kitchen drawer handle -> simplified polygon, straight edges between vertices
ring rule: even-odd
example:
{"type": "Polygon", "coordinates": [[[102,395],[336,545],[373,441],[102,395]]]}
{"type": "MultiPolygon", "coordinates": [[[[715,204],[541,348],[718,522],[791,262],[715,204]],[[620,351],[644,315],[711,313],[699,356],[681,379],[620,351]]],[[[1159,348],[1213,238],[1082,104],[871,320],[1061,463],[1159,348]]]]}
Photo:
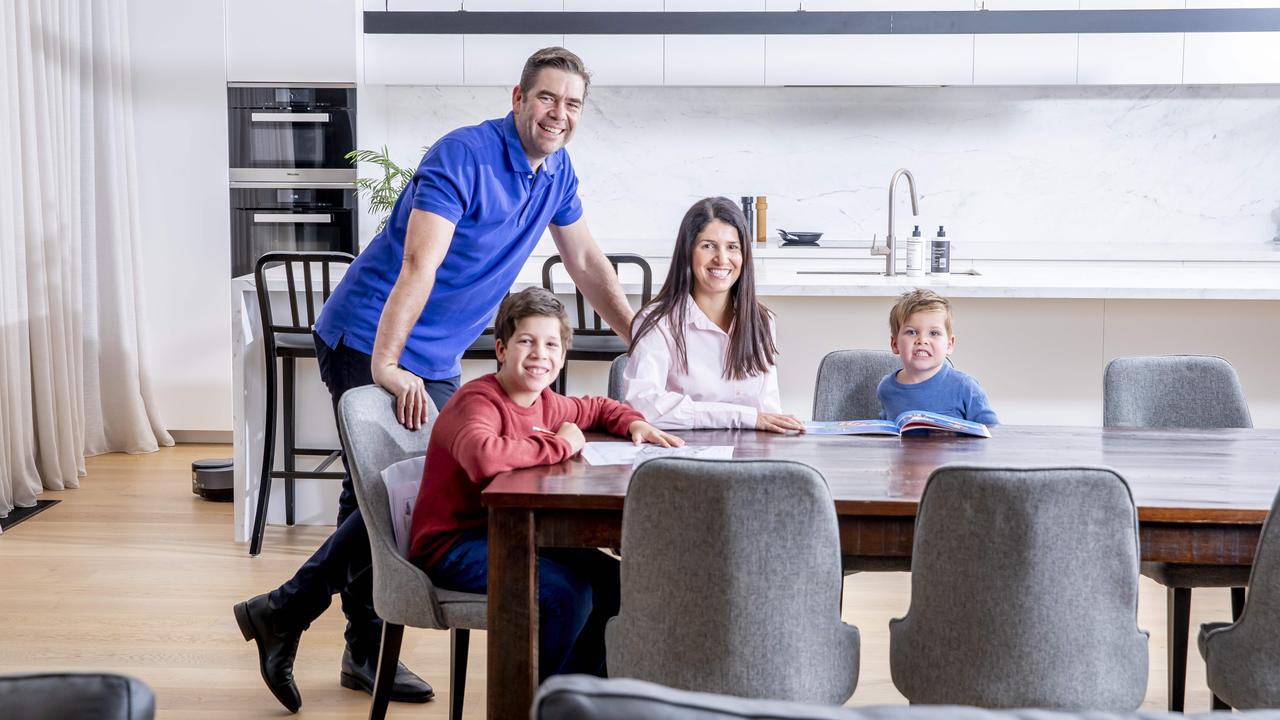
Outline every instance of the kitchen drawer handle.
{"type": "Polygon", "coordinates": [[[332,214],[269,213],[254,213],[252,219],[254,223],[308,224],[327,224],[332,222],[332,214]]]}
{"type": "Polygon", "coordinates": [[[251,117],[252,122],[310,123],[327,123],[330,119],[330,113],[303,113],[281,112],[252,112],[251,117]]]}

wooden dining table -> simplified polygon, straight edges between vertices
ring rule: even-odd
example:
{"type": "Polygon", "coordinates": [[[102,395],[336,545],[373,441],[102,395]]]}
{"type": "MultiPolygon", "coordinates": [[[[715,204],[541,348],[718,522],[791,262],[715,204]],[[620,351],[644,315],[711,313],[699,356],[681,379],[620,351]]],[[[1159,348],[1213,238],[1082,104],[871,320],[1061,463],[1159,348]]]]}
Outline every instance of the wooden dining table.
{"type": "MultiPolygon", "coordinates": [[[[1115,468],[1129,483],[1138,511],[1141,559],[1203,565],[1251,563],[1262,525],[1280,483],[1280,430],[1238,429],[1158,429],[1026,426],[993,427],[991,439],[941,434],[902,437],[882,436],[780,435],[736,430],[678,432],[689,445],[733,445],[735,459],[783,459],[803,462],[819,470],[828,482],[838,518],[842,553],[868,557],[910,557],[917,504],[931,471],[947,463],[969,463],[1007,467],[1100,465],[1115,468]]],[[[579,457],[557,464],[498,474],[482,494],[489,516],[487,717],[498,719],[527,718],[538,683],[537,549],[541,547],[619,547],[623,508],[632,468],[626,465],[592,466],[579,457]]]]}

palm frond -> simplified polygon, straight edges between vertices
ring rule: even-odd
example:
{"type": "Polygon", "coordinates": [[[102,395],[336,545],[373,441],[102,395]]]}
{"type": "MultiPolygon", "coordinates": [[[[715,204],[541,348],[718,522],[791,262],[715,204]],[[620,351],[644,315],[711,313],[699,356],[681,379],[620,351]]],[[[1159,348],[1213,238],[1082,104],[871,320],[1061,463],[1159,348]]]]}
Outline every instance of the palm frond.
{"type": "MultiPolygon", "coordinates": [[[[368,202],[369,211],[380,219],[376,232],[381,232],[398,199],[413,176],[414,170],[410,167],[402,167],[390,158],[386,144],[379,150],[354,150],[344,156],[354,166],[361,163],[373,164],[382,170],[382,177],[366,177],[357,179],[356,184],[357,193],[365,196],[368,202]]],[[[426,152],[430,146],[425,146],[421,149],[426,152]]]]}

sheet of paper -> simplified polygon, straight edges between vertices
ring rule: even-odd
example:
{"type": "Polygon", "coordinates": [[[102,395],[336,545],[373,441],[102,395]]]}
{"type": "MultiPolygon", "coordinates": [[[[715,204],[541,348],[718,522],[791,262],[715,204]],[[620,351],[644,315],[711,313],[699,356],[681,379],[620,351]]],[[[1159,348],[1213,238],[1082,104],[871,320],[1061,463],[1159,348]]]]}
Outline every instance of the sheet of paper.
{"type": "Polygon", "coordinates": [[[732,459],[734,446],[688,446],[677,448],[664,448],[652,445],[637,446],[626,442],[589,442],[584,447],[582,453],[584,459],[591,465],[635,465],[652,458],[669,456],[714,459],[732,459]]]}

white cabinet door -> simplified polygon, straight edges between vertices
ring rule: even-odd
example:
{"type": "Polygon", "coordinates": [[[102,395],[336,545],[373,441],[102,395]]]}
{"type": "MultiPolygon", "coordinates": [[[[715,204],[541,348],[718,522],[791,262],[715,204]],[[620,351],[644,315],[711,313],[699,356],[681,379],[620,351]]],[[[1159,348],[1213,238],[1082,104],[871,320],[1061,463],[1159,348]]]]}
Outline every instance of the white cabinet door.
{"type": "MultiPolygon", "coordinates": [[[[1183,59],[1183,33],[1087,33],[1080,36],[1078,82],[1082,85],[1178,84],[1182,81],[1183,59]]],[[[1081,10],[1152,10],[1185,8],[1185,0],[1080,0],[1081,10]]]]}
{"type": "MultiPolygon", "coordinates": [[[[1249,83],[1280,83],[1280,32],[1260,32],[1256,33],[1187,33],[1186,38],[1183,82],[1188,84],[1249,83]]],[[[1187,8],[1205,9],[1220,8],[1280,8],[1280,0],[1187,0],[1187,8]]]]}
{"type": "Polygon", "coordinates": [[[664,84],[668,86],[759,86],[765,83],[765,37],[757,35],[668,35],[664,41],[664,84]]]}
{"type": "Polygon", "coordinates": [[[464,81],[465,85],[494,86],[513,88],[518,85],[523,67],[529,56],[541,48],[563,45],[564,35],[465,35],[464,40],[464,81]]]}
{"type": "Polygon", "coordinates": [[[663,37],[659,35],[565,35],[564,46],[581,57],[591,75],[592,86],[661,86],[663,82],[663,37]]]}
{"type": "MultiPolygon", "coordinates": [[[[974,40],[974,64],[973,81],[975,85],[1062,85],[1075,83],[1078,40],[1076,34],[1047,34],[978,34],[974,40]]],[[[980,0],[979,7],[992,12],[1017,10],[1022,11],[1077,10],[1080,0],[980,0]]]]}
{"type": "Polygon", "coordinates": [[[820,36],[785,35],[768,36],[766,50],[766,85],[969,85],[972,81],[973,53],[973,35],[842,35],[820,36]]]}
{"type": "Polygon", "coordinates": [[[356,14],[358,6],[350,0],[226,0],[227,80],[235,82],[353,82],[357,80],[356,59],[359,24],[356,14]]]}
{"type": "Polygon", "coordinates": [[[463,35],[377,34],[369,34],[364,37],[364,79],[367,84],[378,85],[462,85],[464,81],[463,60],[463,35]]]}

